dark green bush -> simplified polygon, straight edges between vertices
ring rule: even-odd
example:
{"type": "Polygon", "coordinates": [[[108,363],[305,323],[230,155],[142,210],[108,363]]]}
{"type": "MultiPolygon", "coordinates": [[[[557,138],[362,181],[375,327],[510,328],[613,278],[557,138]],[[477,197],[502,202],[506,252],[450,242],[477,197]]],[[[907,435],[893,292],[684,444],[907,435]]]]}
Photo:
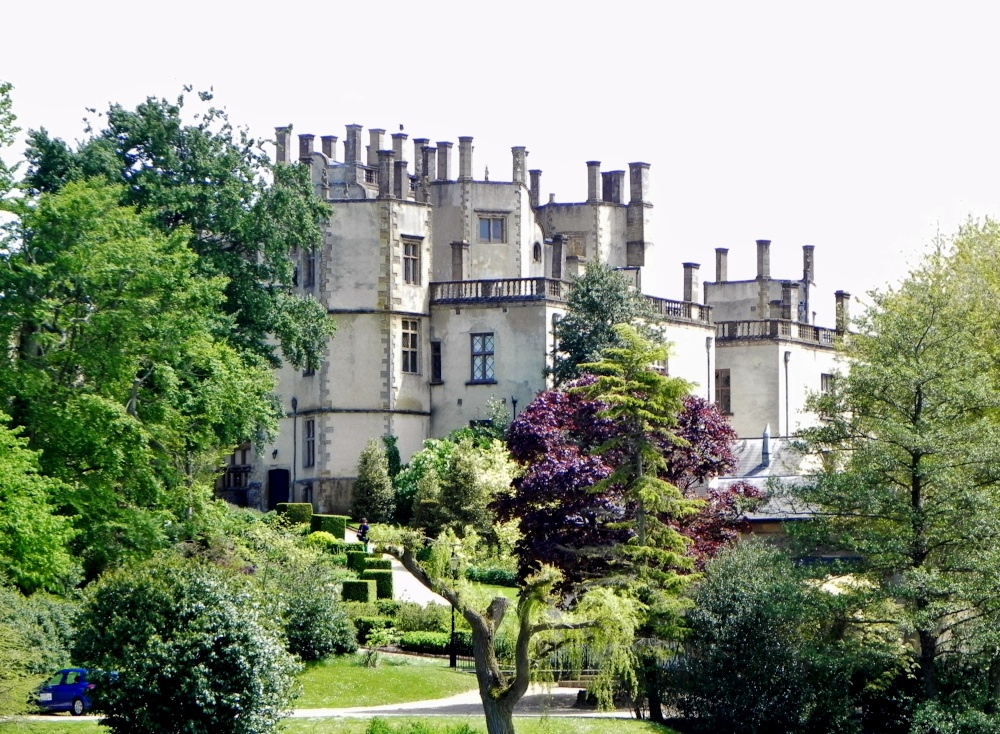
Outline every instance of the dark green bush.
{"type": "Polygon", "coordinates": [[[348,561],[346,553],[335,553],[330,556],[330,561],[334,566],[346,568],[348,561]]]}
{"type": "Polygon", "coordinates": [[[377,585],[375,581],[371,580],[344,580],[342,587],[342,601],[374,602],[377,597],[377,585]]]}
{"type": "Polygon", "coordinates": [[[392,566],[391,563],[391,559],[375,557],[364,558],[364,570],[391,570],[392,566]]]}
{"type": "Polygon", "coordinates": [[[344,547],[344,552],[358,552],[367,553],[366,544],[359,542],[345,542],[344,547]]]}
{"type": "Polygon", "coordinates": [[[369,721],[364,734],[481,734],[481,731],[464,722],[456,725],[448,725],[426,721],[409,721],[391,725],[387,719],[376,717],[369,721]]]}
{"type": "Polygon", "coordinates": [[[372,617],[359,617],[354,620],[354,625],[357,632],[357,639],[361,644],[367,639],[372,630],[377,629],[386,629],[394,626],[392,618],[381,616],[376,616],[372,617]]]}
{"type": "Polygon", "coordinates": [[[311,530],[314,532],[327,532],[342,541],[345,539],[345,534],[348,517],[340,515],[316,514],[311,515],[311,530]]]}
{"type": "Polygon", "coordinates": [[[502,568],[496,567],[483,567],[469,566],[466,570],[465,575],[468,580],[473,582],[491,585],[511,587],[517,587],[516,572],[502,568]]]}
{"type": "Polygon", "coordinates": [[[312,516],[312,505],[309,503],[277,503],[274,508],[278,513],[284,515],[286,520],[292,524],[309,524],[312,516]]]}
{"type": "Polygon", "coordinates": [[[362,551],[347,551],[348,568],[359,573],[363,572],[365,569],[365,559],[370,558],[369,554],[362,551]]]}
{"type": "Polygon", "coordinates": [[[403,602],[387,599],[381,599],[376,602],[375,606],[380,616],[393,617],[397,616],[403,603],[403,602]]]}
{"type": "Polygon", "coordinates": [[[391,570],[364,570],[360,577],[363,580],[374,580],[377,585],[377,599],[393,599],[393,579],[391,570]]]}

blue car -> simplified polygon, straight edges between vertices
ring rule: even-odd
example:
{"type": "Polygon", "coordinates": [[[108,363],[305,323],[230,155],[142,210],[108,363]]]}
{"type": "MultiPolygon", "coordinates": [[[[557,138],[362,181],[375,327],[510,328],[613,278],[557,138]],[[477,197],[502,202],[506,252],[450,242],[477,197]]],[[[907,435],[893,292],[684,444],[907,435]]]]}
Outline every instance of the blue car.
{"type": "Polygon", "coordinates": [[[87,681],[87,670],[80,668],[69,668],[58,671],[38,689],[36,696],[38,707],[51,712],[70,711],[72,715],[79,716],[91,709],[91,702],[89,694],[94,688],[94,684],[87,681]]]}

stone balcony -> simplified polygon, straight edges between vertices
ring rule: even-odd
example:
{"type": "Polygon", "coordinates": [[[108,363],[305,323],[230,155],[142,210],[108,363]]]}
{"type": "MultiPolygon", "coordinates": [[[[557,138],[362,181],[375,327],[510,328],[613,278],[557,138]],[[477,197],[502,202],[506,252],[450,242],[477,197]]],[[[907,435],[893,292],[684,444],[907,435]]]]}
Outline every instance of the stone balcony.
{"type": "Polygon", "coordinates": [[[729,342],[745,340],[768,340],[783,339],[825,347],[834,348],[838,334],[836,330],[782,319],[769,319],[765,320],[750,320],[726,321],[715,323],[717,342],[729,342]]]}
{"type": "MultiPolygon", "coordinates": [[[[430,301],[432,305],[490,303],[546,300],[565,304],[572,284],[568,281],[538,277],[526,278],[436,282],[430,283],[430,301]]],[[[711,324],[711,307],[691,302],[679,301],[647,296],[655,314],[666,320],[707,324],[711,324]]]]}

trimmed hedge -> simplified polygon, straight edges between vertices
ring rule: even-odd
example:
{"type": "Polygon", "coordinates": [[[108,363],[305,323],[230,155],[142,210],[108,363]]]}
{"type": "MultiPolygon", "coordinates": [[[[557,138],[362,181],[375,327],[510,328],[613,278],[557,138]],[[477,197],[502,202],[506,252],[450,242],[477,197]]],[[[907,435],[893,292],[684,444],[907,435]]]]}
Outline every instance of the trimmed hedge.
{"type": "Polygon", "coordinates": [[[517,582],[516,573],[502,568],[490,567],[481,567],[469,566],[465,572],[465,577],[470,581],[478,583],[498,586],[513,587],[517,587],[517,582]]]}
{"type": "Polygon", "coordinates": [[[355,551],[365,553],[367,553],[366,544],[359,542],[344,542],[344,553],[355,551]]]}
{"type": "Polygon", "coordinates": [[[393,621],[390,617],[380,616],[366,616],[357,618],[353,620],[357,633],[357,639],[360,644],[364,644],[372,630],[377,629],[386,629],[394,626],[393,621]]]}
{"type": "Polygon", "coordinates": [[[276,503],[275,510],[280,514],[284,514],[290,523],[297,524],[310,524],[312,515],[312,505],[309,503],[276,503]]]}
{"type": "Polygon", "coordinates": [[[364,570],[391,570],[392,566],[391,563],[391,559],[385,559],[378,557],[370,557],[364,559],[364,570]]]}
{"type": "Polygon", "coordinates": [[[311,530],[314,532],[327,532],[342,541],[345,539],[345,534],[347,522],[349,518],[347,516],[323,514],[313,514],[311,517],[311,530]]]}
{"type": "Polygon", "coordinates": [[[376,601],[375,606],[378,611],[379,615],[396,618],[402,606],[402,602],[389,599],[385,599],[376,601]]]}
{"type": "Polygon", "coordinates": [[[393,599],[393,579],[391,570],[366,570],[361,573],[360,579],[365,580],[374,580],[377,585],[377,599],[393,599]]]}
{"type": "Polygon", "coordinates": [[[344,580],[342,587],[342,600],[347,601],[374,602],[377,597],[377,582],[373,580],[344,580]]]}
{"type": "Polygon", "coordinates": [[[365,560],[371,556],[363,551],[349,551],[346,553],[348,561],[348,568],[359,573],[363,572],[365,569],[365,560]]]}
{"type": "MultiPolygon", "coordinates": [[[[444,632],[411,631],[402,633],[400,638],[399,647],[403,650],[418,653],[438,655],[446,655],[450,653],[450,633],[444,632]]],[[[456,631],[455,635],[456,651],[457,655],[472,656],[472,644],[471,631],[456,631]]]]}

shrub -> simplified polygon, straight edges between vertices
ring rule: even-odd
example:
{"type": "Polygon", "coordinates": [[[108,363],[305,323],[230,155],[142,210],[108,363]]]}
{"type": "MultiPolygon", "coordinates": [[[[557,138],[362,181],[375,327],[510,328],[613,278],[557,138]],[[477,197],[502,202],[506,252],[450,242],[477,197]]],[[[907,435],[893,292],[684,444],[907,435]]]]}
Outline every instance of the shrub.
{"type": "Polygon", "coordinates": [[[333,654],[353,653],[357,648],[355,627],[330,590],[331,586],[321,583],[322,579],[317,578],[313,584],[301,585],[286,594],[285,633],[288,650],[306,661],[318,660],[333,654]]]}
{"type": "Polygon", "coordinates": [[[346,553],[335,553],[330,556],[330,563],[334,565],[334,566],[346,568],[348,564],[348,559],[346,553]]]}
{"type": "Polygon", "coordinates": [[[403,602],[387,599],[382,599],[375,602],[375,606],[379,615],[389,617],[397,617],[403,602]]]}
{"type": "Polygon", "coordinates": [[[372,630],[393,627],[393,619],[383,616],[367,616],[354,619],[355,628],[357,632],[357,639],[359,643],[365,642],[368,638],[372,630]]]}
{"type": "Polygon", "coordinates": [[[364,570],[391,570],[392,566],[391,563],[391,559],[386,559],[378,557],[370,557],[364,559],[363,566],[364,564],[364,570]]]}
{"type": "Polygon", "coordinates": [[[414,631],[443,632],[449,632],[451,607],[432,603],[425,607],[413,602],[405,602],[400,604],[399,608],[396,614],[396,628],[403,632],[414,631]]]}
{"type": "Polygon", "coordinates": [[[115,732],[214,732],[237,734],[262,734],[273,731],[291,701],[298,666],[284,648],[277,627],[252,603],[241,580],[222,574],[216,567],[183,559],[162,557],[105,574],[88,592],[78,624],[74,658],[78,664],[97,670],[118,671],[118,676],[96,674],[95,707],[108,715],[100,722],[115,732]]]}
{"type": "Polygon", "coordinates": [[[325,532],[329,533],[341,541],[345,539],[347,521],[349,520],[348,516],[321,514],[313,514],[311,517],[311,528],[313,532],[325,532]]]}
{"type": "Polygon", "coordinates": [[[346,542],[344,545],[344,553],[355,552],[361,552],[367,554],[367,549],[365,543],[357,542],[346,542]]]}
{"type": "Polygon", "coordinates": [[[377,585],[375,581],[371,580],[345,580],[342,585],[342,601],[374,602],[377,597],[377,585]]]}
{"type": "Polygon", "coordinates": [[[277,503],[275,508],[278,513],[284,516],[287,521],[292,524],[310,524],[312,513],[312,505],[309,503],[277,503]]]}
{"type": "Polygon", "coordinates": [[[304,542],[308,545],[316,548],[324,552],[331,553],[343,547],[343,543],[329,533],[324,531],[315,531],[306,536],[304,542]]]}
{"type": "Polygon", "coordinates": [[[401,633],[399,645],[401,649],[412,652],[427,654],[449,654],[450,633],[444,632],[410,631],[401,633]]]}
{"type": "Polygon", "coordinates": [[[346,553],[347,557],[347,564],[348,568],[359,573],[363,572],[365,569],[365,559],[370,558],[369,554],[363,551],[349,551],[346,553]]]}
{"type": "Polygon", "coordinates": [[[497,567],[483,567],[469,566],[466,570],[465,575],[468,580],[473,582],[491,585],[511,587],[517,587],[517,582],[516,571],[506,569],[497,567]]]}
{"type": "Polygon", "coordinates": [[[382,599],[393,599],[393,579],[391,570],[367,570],[362,572],[361,577],[362,580],[374,580],[377,585],[377,598],[382,599]]]}

